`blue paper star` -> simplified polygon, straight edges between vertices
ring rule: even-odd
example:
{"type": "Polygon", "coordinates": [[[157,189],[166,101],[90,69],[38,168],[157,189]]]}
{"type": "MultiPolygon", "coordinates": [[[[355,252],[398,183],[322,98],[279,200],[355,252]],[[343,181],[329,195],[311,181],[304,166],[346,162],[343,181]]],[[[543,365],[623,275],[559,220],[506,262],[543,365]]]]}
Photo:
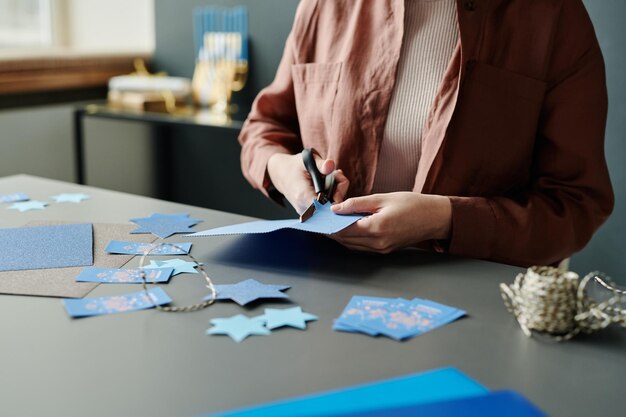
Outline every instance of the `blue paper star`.
{"type": "Polygon", "coordinates": [[[194,232],[190,227],[193,226],[202,221],[203,220],[190,218],[187,214],[182,213],[178,214],[163,214],[155,213],[149,217],[143,218],[135,218],[129,220],[141,226],[130,233],[134,234],[151,233],[156,235],[161,238],[165,238],[177,233],[183,233],[194,232]]]}
{"type": "Polygon", "coordinates": [[[83,193],[64,193],[54,196],[50,197],[56,200],[54,202],[59,203],[66,202],[79,203],[84,200],[86,200],[92,198],[88,195],[83,193]]]}
{"type": "Polygon", "coordinates": [[[306,327],[306,322],[319,319],[317,316],[302,311],[301,307],[292,307],[294,308],[276,309],[267,308],[264,315],[258,317],[258,319],[264,321],[268,329],[274,329],[279,327],[288,326],[304,330],[306,327]]]}
{"type": "MultiPolygon", "coordinates": [[[[291,286],[283,285],[269,285],[263,284],[253,279],[249,279],[235,284],[219,285],[215,285],[216,293],[216,299],[231,299],[242,306],[260,298],[288,298],[288,296],[281,291],[288,289],[291,286]]],[[[208,295],[205,299],[211,298],[208,295]]]]}
{"type": "Polygon", "coordinates": [[[175,269],[171,276],[177,275],[181,273],[200,273],[193,268],[199,265],[195,262],[188,262],[178,258],[176,259],[160,261],[151,260],[150,265],[143,267],[147,269],[170,268],[175,269]]]}
{"type": "Polygon", "coordinates": [[[10,209],[15,209],[21,212],[32,210],[43,210],[49,203],[40,201],[35,200],[30,201],[22,202],[17,202],[7,208],[10,209]]]}
{"type": "Polygon", "coordinates": [[[262,322],[253,318],[249,318],[244,315],[240,314],[227,318],[217,318],[210,321],[214,326],[214,327],[207,330],[207,334],[214,335],[227,335],[237,342],[240,342],[250,335],[269,335],[270,331],[264,327],[262,322]]]}

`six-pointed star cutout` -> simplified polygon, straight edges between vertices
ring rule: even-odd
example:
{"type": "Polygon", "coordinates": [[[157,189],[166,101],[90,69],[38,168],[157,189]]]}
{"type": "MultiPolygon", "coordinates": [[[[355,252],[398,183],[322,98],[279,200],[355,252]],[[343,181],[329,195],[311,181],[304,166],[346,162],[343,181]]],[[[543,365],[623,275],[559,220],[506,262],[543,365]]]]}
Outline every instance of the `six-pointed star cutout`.
{"type": "Polygon", "coordinates": [[[260,298],[288,298],[288,296],[281,291],[291,288],[287,285],[269,285],[263,284],[253,279],[249,279],[235,284],[219,285],[215,285],[216,293],[216,299],[221,300],[226,299],[230,299],[243,306],[251,302],[260,298]]]}

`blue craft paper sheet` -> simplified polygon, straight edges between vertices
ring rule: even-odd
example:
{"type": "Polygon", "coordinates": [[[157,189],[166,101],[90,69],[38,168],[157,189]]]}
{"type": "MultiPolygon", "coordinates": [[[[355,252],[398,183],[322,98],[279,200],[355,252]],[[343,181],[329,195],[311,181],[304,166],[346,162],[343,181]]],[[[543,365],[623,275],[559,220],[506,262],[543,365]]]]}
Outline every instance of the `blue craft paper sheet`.
{"type": "Polygon", "coordinates": [[[93,265],[93,231],[92,224],[69,224],[64,225],[25,227],[6,229],[0,229],[0,271],[8,271],[42,269],[93,265]]]}
{"type": "Polygon", "coordinates": [[[310,232],[325,234],[332,234],[342,230],[365,216],[359,215],[338,215],[331,211],[331,203],[321,205],[315,201],[316,206],[316,210],[312,217],[305,222],[301,223],[299,219],[276,220],[266,220],[256,221],[211,229],[192,234],[186,236],[192,237],[213,236],[244,234],[254,234],[267,233],[282,229],[287,228],[310,232]]]}
{"type": "Polygon", "coordinates": [[[108,296],[95,298],[73,299],[64,299],[63,302],[67,312],[72,317],[82,317],[103,315],[134,311],[151,308],[157,305],[168,304],[173,300],[160,288],[152,288],[148,290],[150,297],[144,291],[116,296],[108,296]]]}
{"type": "Polygon", "coordinates": [[[189,253],[192,245],[191,243],[176,243],[168,244],[168,243],[157,245],[158,247],[154,248],[155,244],[112,240],[106,247],[106,251],[110,253],[133,255],[142,255],[150,250],[149,256],[164,255],[185,255],[189,253]]]}
{"type": "MultiPolygon", "coordinates": [[[[91,267],[89,268],[84,268],[76,278],[77,282],[117,283],[125,283],[127,284],[142,283],[141,273],[141,269],[127,269],[105,268],[99,268],[91,267]]],[[[145,280],[149,283],[163,283],[168,281],[174,272],[174,268],[160,268],[156,269],[145,269],[145,280]]]]}
{"type": "Polygon", "coordinates": [[[346,413],[328,414],[323,417],[445,417],[455,416],[472,417],[549,417],[515,391],[497,391],[487,394],[448,401],[444,401],[427,404],[423,404],[354,413],[346,413]]]}
{"type": "Polygon", "coordinates": [[[428,403],[469,397],[483,394],[487,392],[486,388],[454,368],[445,368],[425,372],[326,392],[318,393],[278,402],[260,405],[238,410],[209,415],[215,417],[309,417],[372,410],[378,410],[386,408],[428,403]]]}

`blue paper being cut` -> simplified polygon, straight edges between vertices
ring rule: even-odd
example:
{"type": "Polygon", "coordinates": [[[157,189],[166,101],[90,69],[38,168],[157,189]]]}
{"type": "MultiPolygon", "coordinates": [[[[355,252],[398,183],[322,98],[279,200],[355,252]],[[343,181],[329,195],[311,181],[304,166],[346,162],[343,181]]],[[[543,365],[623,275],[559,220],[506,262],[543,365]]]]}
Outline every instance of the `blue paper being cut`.
{"type": "Polygon", "coordinates": [[[121,241],[113,240],[107,245],[106,250],[108,253],[132,255],[142,255],[146,253],[151,256],[162,255],[188,255],[191,248],[192,243],[172,243],[158,244],[144,243],[121,241]]]}
{"type": "Polygon", "coordinates": [[[470,397],[484,394],[488,391],[479,384],[452,367],[389,379],[313,394],[272,403],[255,406],[233,411],[211,414],[214,417],[314,417],[325,416],[340,413],[352,413],[411,405],[432,403],[436,402],[470,397]]]}
{"type": "Polygon", "coordinates": [[[103,315],[140,310],[155,307],[155,305],[169,304],[173,300],[160,288],[153,288],[148,290],[149,298],[145,291],[117,296],[110,296],[94,298],[76,299],[67,299],[63,300],[66,310],[71,317],[82,317],[103,315]]]}
{"type": "Polygon", "coordinates": [[[11,203],[28,201],[29,200],[29,196],[24,193],[20,192],[19,193],[7,194],[0,194],[0,203],[11,203]]]}
{"type": "MultiPolygon", "coordinates": [[[[141,269],[126,269],[104,268],[92,268],[83,269],[76,279],[77,282],[119,283],[126,283],[131,284],[143,282],[141,275],[141,269]]],[[[169,281],[174,271],[174,268],[160,268],[158,269],[150,269],[145,271],[145,280],[149,283],[161,283],[169,281]]]]}
{"type": "Polygon", "coordinates": [[[93,232],[91,224],[70,224],[66,225],[27,227],[0,229],[0,271],[7,271],[41,269],[81,266],[88,266],[93,264],[93,232]]]}
{"type": "Polygon", "coordinates": [[[321,204],[314,200],[316,209],[312,217],[304,222],[301,223],[299,219],[276,220],[266,220],[256,221],[211,229],[191,234],[186,236],[192,237],[215,236],[241,234],[256,234],[273,232],[282,229],[287,228],[310,232],[325,234],[332,234],[340,231],[351,225],[365,216],[359,215],[338,215],[331,211],[331,203],[321,204]]]}

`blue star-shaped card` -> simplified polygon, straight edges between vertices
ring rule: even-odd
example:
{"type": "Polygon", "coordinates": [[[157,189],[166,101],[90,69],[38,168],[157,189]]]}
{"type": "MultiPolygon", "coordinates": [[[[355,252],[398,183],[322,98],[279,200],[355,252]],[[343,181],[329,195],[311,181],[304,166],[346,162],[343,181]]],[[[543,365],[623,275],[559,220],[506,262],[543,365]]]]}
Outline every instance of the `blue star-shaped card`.
{"type": "Polygon", "coordinates": [[[269,335],[271,332],[264,325],[263,321],[253,318],[246,317],[245,315],[240,314],[227,318],[217,318],[209,321],[215,326],[207,330],[207,334],[214,335],[227,335],[237,342],[240,342],[250,335],[269,335]]]}
{"type": "Polygon", "coordinates": [[[249,279],[236,284],[220,285],[215,285],[216,293],[216,299],[221,300],[226,299],[230,299],[243,306],[251,302],[261,298],[289,298],[285,293],[281,292],[291,287],[287,285],[269,285],[263,284],[253,279],[249,279]]]}
{"type": "Polygon", "coordinates": [[[186,233],[193,232],[192,227],[203,220],[191,218],[186,213],[168,214],[154,213],[150,217],[140,218],[134,218],[129,220],[141,226],[130,233],[137,234],[151,233],[161,238],[166,238],[177,233],[186,233]]]}
{"type": "Polygon", "coordinates": [[[306,322],[309,321],[317,320],[319,317],[309,313],[303,312],[301,307],[292,307],[294,308],[278,309],[266,308],[264,315],[257,317],[257,319],[264,321],[266,328],[271,330],[285,326],[297,328],[302,330],[306,329],[306,322]]]}

